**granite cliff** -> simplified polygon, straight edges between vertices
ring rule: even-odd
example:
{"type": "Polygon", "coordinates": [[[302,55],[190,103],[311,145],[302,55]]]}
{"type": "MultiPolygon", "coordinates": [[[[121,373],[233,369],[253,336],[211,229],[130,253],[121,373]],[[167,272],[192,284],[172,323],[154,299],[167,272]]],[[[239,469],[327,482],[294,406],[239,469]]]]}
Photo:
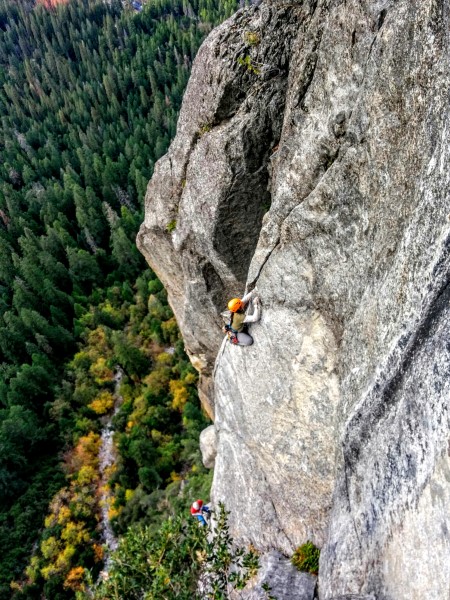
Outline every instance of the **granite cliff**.
{"type": "Polygon", "coordinates": [[[198,54],[184,99],[176,136],[166,156],[159,161],[147,190],[145,219],[137,244],[166,287],[190,355],[201,376],[201,402],[214,418],[214,428],[204,436],[215,455],[213,501],[223,500],[231,511],[231,528],[236,538],[269,552],[275,549],[289,556],[295,547],[309,539],[322,548],[318,592],[321,600],[344,597],[364,597],[382,600],[450,599],[450,534],[447,518],[450,508],[449,408],[450,392],[450,230],[449,59],[450,5],[442,0],[264,0],[261,4],[244,9],[210,34],[198,54]],[[246,349],[222,343],[220,314],[230,296],[242,295],[245,287],[257,287],[263,306],[263,320],[252,328],[255,345],[246,349]]]}

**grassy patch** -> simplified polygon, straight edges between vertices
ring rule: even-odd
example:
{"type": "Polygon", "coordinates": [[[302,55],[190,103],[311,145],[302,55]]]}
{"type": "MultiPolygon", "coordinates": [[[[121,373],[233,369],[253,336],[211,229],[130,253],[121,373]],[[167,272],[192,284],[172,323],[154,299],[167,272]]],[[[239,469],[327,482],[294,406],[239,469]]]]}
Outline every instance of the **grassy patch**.
{"type": "Polygon", "coordinates": [[[166,229],[169,233],[173,232],[176,228],[177,223],[175,218],[166,225],[166,229]]]}
{"type": "Polygon", "coordinates": [[[259,34],[256,32],[249,31],[245,31],[243,36],[244,40],[245,43],[250,46],[256,46],[260,43],[261,39],[259,34]]]}
{"type": "Polygon", "coordinates": [[[307,541],[306,543],[296,549],[291,559],[292,564],[300,571],[302,571],[317,575],[319,570],[319,563],[320,551],[311,541],[307,541]]]}
{"type": "Polygon", "coordinates": [[[244,68],[249,72],[256,74],[254,75],[259,75],[260,71],[252,61],[251,57],[249,55],[245,55],[247,56],[237,58],[237,61],[240,66],[244,68]]]}

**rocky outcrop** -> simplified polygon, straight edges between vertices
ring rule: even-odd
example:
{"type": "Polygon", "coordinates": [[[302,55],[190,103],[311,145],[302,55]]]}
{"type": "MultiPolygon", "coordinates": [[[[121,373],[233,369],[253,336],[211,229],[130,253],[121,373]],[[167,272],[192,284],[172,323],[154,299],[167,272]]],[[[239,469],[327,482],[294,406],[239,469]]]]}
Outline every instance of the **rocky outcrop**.
{"type": "Polygon", "coordinates": [[[209,469],[213,468],[215,463],[215,459],[217,454],[217,436],[215,427],[212,425],[202,431],[200,437],[200,449],[204,466],[209,469]]]}
{"type": "Polygon", "coordinates": [[[314,600],[317,581],[317,577],[308,573],[298,571],[282,554],[276,551],[270,551],[259,558],[260,567],[257,576],[247,584],[243,590],[236,592],[236,597],[233,597],[229,600],[268,600],[268,594],[274,598],[286,600],[314,600]],[[262,586],[268,586],[269,590],[266,588],[262,586]]]}
{"type": "Polygon", "coordinates": [[[146,197],[146,219],[139,236],[140,247],[166,286],[189,350],[204,376],[204,391],[212,394],[213,363],[216,358],[213,398],[217,444],[213,490],[214,501],[223,500],[231,512],[231,530],[236,537],[266,551],[274,547],[287,554],[309,538],[322,548],[319,583],[320,598],[373,596],[380,600],[448,599],[450,540],[447,517],[450,507],[449,395],[450,389],[450,293],[449,100],[449,5],[438,0],[323,0],[286,3],[266,0],[259,6],[242,11],[211,34],[198,55],[185,98],[176,138],[167,156],[159,162],[146,197]],[[262,321],[251,327],[255,342],[251,348],[221,346],[220,314],[229,296],[242,293],[245,285],[257,287],[263,306],[262,321]]]}

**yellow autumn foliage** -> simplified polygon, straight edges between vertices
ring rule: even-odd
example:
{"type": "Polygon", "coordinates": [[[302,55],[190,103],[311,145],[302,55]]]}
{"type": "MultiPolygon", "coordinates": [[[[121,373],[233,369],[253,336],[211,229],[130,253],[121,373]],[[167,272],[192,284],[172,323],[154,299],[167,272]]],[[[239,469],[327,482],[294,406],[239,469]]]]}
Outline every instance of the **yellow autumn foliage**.
{"type": "Polygon", "coordinates": [[[169,384],[171,394],[173,399],[171,405],[174,410],[178,410],[181,412],[188,399],[188,391],[185,383],[181,380],[171,380],[169,384]]]}
{"type": "Polygon", "coordinates": [[[114,319],[118,320],[121,319],[121,314],[119,310],[112,306],[112,305],[109,300],[106,300],[105,302],[100,305],[101,311],[106,313],[114,319]]]}
{"type": "Polygon", "coordinates": [[[107,355],[110,349],[106,333],[106,331],[100,326],[90,332],[88,336],[88,340],[89,354],[92,356],[107,355]]]}
{"type": "Polygon", "coordinates": [[[110,411],[114,405],[114,396],[108,391],[104,390],[98,394],[94,400],[89,404],[89,408],[90,408],[99,415],[103,415],[110,411]]]}
{"type": "Polygon", "coordinates": [[[123,507],[115,508],[114,506],[110,506],[109,510],[108,511],[108,518],[110,521],[115,518],[118,517],[121,512],[123,507]]]}
{"type": "Polygon", "coordinates": [[[163,365],[171,364],[172,360],[172,355],[166,352],[161,352],[156,358],[156,363],[163,365]]]}
{"type": "Polygon", "coordinates": [[[91,431],[88,435],[80,437],[79,441],[72,454],[69,465],[72,472],[76,472],[80,470],[82,466],[90,466],[96,469],[98,465],[98,456],[101,440],[99,435],[91,431]]]}
{"type": "Polygon", "coordinates": [[[60,545],[57,540],[55,536],[51,536],[45,540],[41,541],[41,551],[45,559],[51,559],[57,555],[60,550],[60,545]]]}
{"type": "Polygon", "coordinates": [[[15,581],[11,581],[10,584],[10,588],[11,590],[21,592],[23,589],[24,585],[15,581]]]}
{"type": "Polygon", "coordinates": [[[132,418],[131,423],[138,422],[143,418],[147,410],[147,404],[145,399],[142,394],[134,399],[133,406],[133,412],[131,416],[132,418]]]}
{"type": "Polygon", "coordinates": [[[159,445],[162,445],[166,443],[170,443],[173,437],[169,434],[165,434],[155,429],[151,429],[150,435],[153,441],[154,442],[159,445]]]}
{"type": "Polygon", "coordinates": [[[67,575],[63,585],[64,589],[70,589],[74,591],[84,591],[85,589],[84,580],[85,570],[82,566],[78,566],[71,569],[67,575]]]}
{"type": "MultiPolygon", "coordinates": [[[[92,466],[88,465],[83,465],[78,472],[77,476],[77,480],[81,485],[85,485],[94,482],[98,478],[98,474],[96,470],[92,466]]],[[[70,510],[69,513],[70,515],[70,510]]]]}
{"type": "Polygon", "coordinates": [[[104,557],[104,549],[101,545],[94,543],[92,547],[93,547],[94,553],[94,560],[96,563],[102,561],[104,557]]]}
{"type": "Polygon", "coordinates": [[[48,580],[52,577],[58,575],[58,570],[55,565],[56,564],[50,563],[41,569],[41,573],[42,577],[46,580],[48,580]]]}
{"type": "Polygon", "coordinates": [[[64,528],[61,533],[61,538],[68,543],[72,545],[80,545],[85,543],[89,541],[90,537],[89,533],[86,529],[84,523],[69,521],[64,528]]]}
{"type": "Polygon", "coordinates": [[[188,373],[184,378],[184,382],[189,385],[190,384],[196,383],[197,379],[197,375],[193,373],[188,373]]]}
{"type": "Polygon", "coordinates": [[[57,516],[57,521],[59,525],[63,525],[69,520],[71,516],[71,512],[69,508],[66,506],[62,506],[59,511],[58,515],[57,516]]]}
{"type": "Polygon", "coordinates": [[[101,385],[113,381],[114,377],[114,372],[107,366],[105,357],[99,357],[90,367],[89,371],[94,377],[95,382],[101,385]]]}
{"type": "Polygon", "coordinates": [[[74,547],[68,544],[58,555],[54,564],[56,568],[58,573],[62,573],[67,572],[71,565],[71,561],[76,551],[74,547]]]}
{"type": "Polygon", "coordinates": [[[95,509],[96,501],[95,497],[87,490],[86,491],[84,488],[79,491],[75,491],[72,497],[72,501],[73,511],[77,516],[77,518],[89,518],[92,513],[95,509]]]}
{"type": "Polygon", "coordinates": [[[44,524],[46,528],[48,528],[52,527],[56,524],[57,520],[55,514],[52,513],[46,517],[44,521],[44,524]]]}
{"type": "Polygon", "coordinates": [[[27,577],[30,582],[34,582],[37,578],[39,574],[39,558],[37,555],[33,555],[31,559],[30,564],[26,567],[25,572],[25,573],[27,577]]]}
{"type": "Polygon", "coordinates": [[[168,320],[161,323],[161,327],[164,333],[171,338],[175,340],[178,336],[178,327],[176,321],[174,317],[173,317],[168,320]]]}
{"type": "Polygon", "coordinates": [[[117,464],[112,464],[104,468],[103,476],[107,479],[111,479],[114,474],[117,470],[117,464]]]}

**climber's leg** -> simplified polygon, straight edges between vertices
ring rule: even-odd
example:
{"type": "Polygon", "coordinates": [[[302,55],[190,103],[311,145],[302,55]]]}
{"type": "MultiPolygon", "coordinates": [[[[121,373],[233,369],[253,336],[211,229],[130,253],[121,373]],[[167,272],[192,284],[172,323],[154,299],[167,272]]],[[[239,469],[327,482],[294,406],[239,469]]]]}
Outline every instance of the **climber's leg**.
{"type": "Polygon", "coordinates": [[[238,344],[239,345],[244,346],[248,346],[253,344],[253,339],[249,334],[242,332],[241,332],[237,334],[238,344]]]}

